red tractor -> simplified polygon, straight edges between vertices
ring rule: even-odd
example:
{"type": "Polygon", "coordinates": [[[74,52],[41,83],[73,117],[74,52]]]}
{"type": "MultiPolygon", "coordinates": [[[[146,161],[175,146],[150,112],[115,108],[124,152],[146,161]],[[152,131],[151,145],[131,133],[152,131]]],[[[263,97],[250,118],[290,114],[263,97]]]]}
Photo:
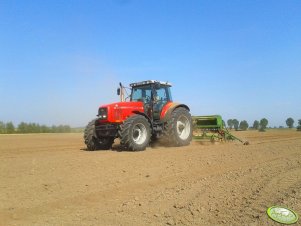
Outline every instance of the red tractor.
{"type": "Polygon", "coordinates": [[[173,103],[170,90],[171,84],[166,82],[162,82],[151,80],[146,81],[130,84],[131,90],[130,101],[124,102],[124,87],[122,86],[116,91],[121,98],[121,102],[114,103],[100,106],[98,112],[98,117],[90,122],[87,126],[84,133],[84,140],[88,150],[106,150],[111,148],[115,138],[119,138],[121,146],[127,150],[136,151],[144,150],[149,145],[150,141],[159,138],[163,138],[172,146],[182,146],[189,145],[192,139],[192,121],[189,107],[184,104],[173,103]]]}

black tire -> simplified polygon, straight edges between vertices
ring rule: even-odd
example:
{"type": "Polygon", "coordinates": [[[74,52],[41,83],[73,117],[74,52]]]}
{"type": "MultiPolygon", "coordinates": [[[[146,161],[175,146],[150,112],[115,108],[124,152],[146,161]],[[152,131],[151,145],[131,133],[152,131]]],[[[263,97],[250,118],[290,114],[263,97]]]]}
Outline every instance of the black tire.
{"type": "Polygon", "coordinates": [[[124,123],[121,125],[120,130],[120,142],[123,147],[128,150],[133,151],[142,151],[146,149],[146,148],[149,144],[151,135],[151,131],[150,124],[146,118],[144,116],[140,115],[134,115],[125,120],[124,123]]]}
{"type": "Polygon", "coordinates": [[[170,117],[167,121],[165,129],[165,136],[170,146],[184,146],[189,145],[192,139],[193,126],[192,121],[191,115],[187,109],[183,107],[177,107],[172,113],[170,117]]]}
{"type": "Polygon", "coordinates": [[[96,136],[95,129],[95,121],[98,119],[93,119],[95,120],[90,121],[86,127],[84,133],[84,140],[88,151],[102,150],[106,150],[111,149],[112,145],[114,142],[114,138],[110,137],[99,138],[96,136]]]}

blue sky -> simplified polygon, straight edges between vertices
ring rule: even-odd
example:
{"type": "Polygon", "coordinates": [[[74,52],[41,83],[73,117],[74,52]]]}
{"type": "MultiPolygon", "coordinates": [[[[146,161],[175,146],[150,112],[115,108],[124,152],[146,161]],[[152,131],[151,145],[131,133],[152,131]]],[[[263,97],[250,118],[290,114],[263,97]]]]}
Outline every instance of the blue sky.
{"type": "Polygon", "coordinates": [[[99,105],[117,101],[116,89],[120,81],[126,84],[136,81],[152,79],[172,82],[173,86],[173,100],[188,104],[193,115],[221,114],[225,120],[232,118],[247,120],[250,124],[264,117],[268,119],[270,126],[285,125],[285,120],[290,116],[296,121],[301,118],[301,1],[297,0],[187,0],[147,0],[69,0],[64,1],[28,0],[0,0],[0,121],[12,121],[17,124],[22,121],[51,125],[56,124],[68,124],[72,126],[82,126],[95,117],[99,105]]]}

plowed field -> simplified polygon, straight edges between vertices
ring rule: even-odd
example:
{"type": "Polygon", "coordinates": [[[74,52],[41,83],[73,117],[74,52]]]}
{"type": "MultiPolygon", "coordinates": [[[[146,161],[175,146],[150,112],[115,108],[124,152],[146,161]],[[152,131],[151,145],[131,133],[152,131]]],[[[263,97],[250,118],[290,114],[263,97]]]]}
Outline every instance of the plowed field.
{"type": "Polygon", "coordinates": [[[267,218],[266,209],[274,205],[288,206],[301,215],[301,132],[285,130],[270,130],[264,133],[254,131],[234,133],[239,137],[249,140],[250,145],[246,146],[236,142],[211,144],[194,142],[188,147],[170,148],[157,145],[142,152],[120,152],[117,144],[109,151],[100,151],[90,152],[86,151],[81,134],[0,135],[0,225],[100,225],[280,225],[267,218]]]}

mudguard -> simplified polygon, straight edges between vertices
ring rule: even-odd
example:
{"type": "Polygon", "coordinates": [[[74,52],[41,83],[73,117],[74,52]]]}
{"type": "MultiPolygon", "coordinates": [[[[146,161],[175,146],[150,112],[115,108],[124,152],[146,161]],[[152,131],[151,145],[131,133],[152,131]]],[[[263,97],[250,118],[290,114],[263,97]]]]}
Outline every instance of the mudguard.
{"type": "Polygon", "coordinates": [[[172,113],[176,108],[183,107],[187,109],[189,112],[190,110],[190,109],[187,105],[173,102],[170,102],[166,104],[163,108],[161,112],[161,113],[160,117],[163,122],[166,122],[170,117],[172,113]]]}

